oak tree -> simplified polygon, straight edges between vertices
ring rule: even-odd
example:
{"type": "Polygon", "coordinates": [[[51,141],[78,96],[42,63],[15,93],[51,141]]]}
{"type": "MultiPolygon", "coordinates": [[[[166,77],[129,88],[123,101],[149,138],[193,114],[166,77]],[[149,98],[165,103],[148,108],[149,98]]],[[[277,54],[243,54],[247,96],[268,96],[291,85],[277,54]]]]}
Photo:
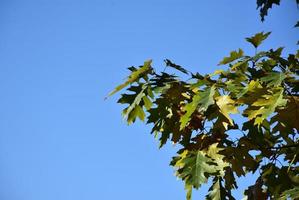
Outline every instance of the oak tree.
{"type": "MultiPolygon", "coordinates": [[[[269,37],[270,33],[261,32],[245,39],[256,49],[255,55],[248,55],[241,49],[233,51],[219,62],[223,69],[207,74],[193,73],[167,59],[165,61],[166,69],[171,68],[183,74],[179,76],[166,70],[158,73],[153,66],[151,60],[146,61],[140,67],[129,67],[130,74],[125,82],[114,89],[109,95],[112,95],[121,90],[126,89],[117,102],[126,105],[122,113],[128,124],[133,124],[138,118],[151,126],[151,133],[159,140],[160,148],[168,142],[178,144],[179,150],[169,163],[176,170],[176,176],[184,182],[188,200],[191,199],[193,189],[198,189],[210,179],[212,183],[206,198],[213,200],[234,199],[231,191],[238,187],[236,178],[257,173],[258,177],[255,182],[244,191],[245,199],[253,200],[274,199],[299,199],[299,65],[299,51],[292,54],[284,55],[282,47],[261,51],[256,51],[260,44],[269,37]]],[[[271,4],[280,1],[266,1],[258,0],[258,5],[267,10],[271,4]]],[[[268,13],[265,11],[261,12],[262,19],[268,13]]]]}

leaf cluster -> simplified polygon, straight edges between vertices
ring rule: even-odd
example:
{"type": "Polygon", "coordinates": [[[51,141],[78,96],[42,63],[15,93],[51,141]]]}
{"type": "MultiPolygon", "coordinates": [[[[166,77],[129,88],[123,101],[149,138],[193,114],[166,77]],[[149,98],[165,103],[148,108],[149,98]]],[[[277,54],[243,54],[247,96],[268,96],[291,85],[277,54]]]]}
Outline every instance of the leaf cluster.
{"type": "MultiPolygon", "coordinates": [[[[166,68],[172,68],[190,77],[185,81],[174,74],[163,72],[157,73],[151,65],[151,61],[147,61],[139,68],[131,67],[131,74],[125,83],[118,86],[110,94],[116,93],[127,86],[126,92],[122,94],[118,102],[127,105],[123,111],[123,115],[129,124],[133,123],[137,118],[151,125],[151,132],[159,141],[160,148],[169,141],[179,146],[179,150],[170,163],[175,169],[177,177],[184,181],[188,200],[192,198],[192,188],[197,189],[211,178],[212,184],[207,195],[207,199],[234,199],[230,191],[237,188],[236,178],[259,172],[259,178],[244,193],[246,199],[275,199],[298,198],[299,178],[299,141],[298,137],[299,119],[299,53],[282,56],[283,48],[278,48],[258,52],[252,56],[247,55],[240,49],[232,52],[218,64],[227,66],[227,70],[218,70],[213,73],[203,75],[198,73],[194,74],[169,60],[165,60],[166,68]]],[[[256,48],[271,34],[262,32],[245,39],[256,48]]]]}

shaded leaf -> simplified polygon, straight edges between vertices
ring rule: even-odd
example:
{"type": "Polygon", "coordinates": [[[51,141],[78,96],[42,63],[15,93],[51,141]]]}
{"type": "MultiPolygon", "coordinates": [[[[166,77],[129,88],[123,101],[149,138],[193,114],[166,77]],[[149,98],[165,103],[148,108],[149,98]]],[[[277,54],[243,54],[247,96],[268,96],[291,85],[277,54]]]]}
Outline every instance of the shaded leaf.
{"type": "Polygon", "coordinates": [[[279,5],[280,4],[280,0],[257,0],[257,9],[260,8],[260,11],[261,21],[264,21],[265,15],[266,17],[268,13],[268,9],[272,8],[273,4],[279,5]]]}
{"type": "Polygon", "coordinates": [[[284,166],[280,168],[276,166],[272,163],[270,163],[266,165],[261,167],[262,173],[262,177],[264,185],[267,187],[267,192],[269,192],[274,198],[272,199],[279,199],[284,191],[294,188],[295,184],[290,178],[289,176],[290,172],[288,172],[288,167],[284,166]]]}
{"type": "Polygon", "coordinates": [[[186,141],[190,134],[190,130],[185,129],[180,131],[180,123],[178,123],[182,114],[181,107],[182,107],[181,102],[187,98],[183,95],[187,89],[184,85],[180,83],[175,82],[168,85],[159,98],[154,101],[155,106],[154,106],[148,111],[149,113],[147,123],[152,123],[154,125],[151,132],[157,136],[161,132],[161,137],[159,138],[160,142],[160,148],[166,143],[168,139],[172,136],[171,141],[175,143],[181,141],[183,134],[186,141]]]}
{"type": "Polygon", "coordinates": [[[267,200],[268,196],[266,192],[264,190],[263,192],[262,186],[263,184],[262,179],[263,178],[259,177],[254,185],[247,187],[249,188],[245,191],[245,195],[246,195],[248,200],[267,200]]]}
{"type": "Polygon", "coordinates": [[[178,70],[182,72],[183,73],[188,74],[188,71],[179,65],[176,64],[171,62],[169,59],[165,59],[166,66],[168,66],[178,70]]]}
{"type": "Polygon", "coordinates": [[[299,186],[295,187],[291,189],[284,191],[279,199],[280,200],[287,200],[289,198],[293,200],[298,199],[299,197],[299,186]]]}
{"type": "Polygon", "coordinates": [[[281,123],[281,127],[279,129],[280,131],[285,132],[285,131],[288,127],[291,128],[295,128],[298,132],[299,130],[299,97],[297,96],[290,96],[287,98],[287,102],[285,107],[277,110],[277,115],[272,118],[271,121],[272,123],[277,122],[281,123]]]}

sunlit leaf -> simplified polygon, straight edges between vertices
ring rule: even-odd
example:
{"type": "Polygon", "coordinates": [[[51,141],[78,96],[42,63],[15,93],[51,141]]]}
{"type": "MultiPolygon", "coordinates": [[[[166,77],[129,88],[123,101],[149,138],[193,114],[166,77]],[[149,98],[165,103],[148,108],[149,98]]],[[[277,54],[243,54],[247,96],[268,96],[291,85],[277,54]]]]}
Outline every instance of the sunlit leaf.
{"type": "MultiPolygon", "coordinates": [[[[285,55],[282,47],[265,51],[257,51],[251,56],[246,55],[241,49],[231,52],[229,56],[224,58],[220,64],[227,65],[227,68],[217,69],[212,74],[189,73],[185,68],[165,59],[166,65],[190,76],[189,80],[184,74],[183,79],[173,74],[153,70],[149,62],[140,68],[130,67],[131,74],[126,82],[115,89],[112,94],[130,85],[117,102],[127,106],[123,111],[123,115],[129,124],[135,122],[137,118],[151,125],[151,131],[157,140],[160,148],[170,140],[179,150],[177,156],[173,157],[171,164],[174,168],[176,176],[184,182],[187,200],[192,200],[192,189],[197,189],[209,179],[213,182],[208,194],[207,199],[235,199],[230,192],[238,187],[235,177],[247,176],[259,170],[260,176],[255,183],[246,190],[246,199],[259,199],[299,198],[294,195],[298,192],[299,176],[299,143],[298,138],[299,120],[299,83],[299,51],[293,54],[285,55]]],[[[254,47],[258,47],[270,34],[261,32],[252,37],[247,39],[254,47]]]]}
{"type": "Polygon", "coordinates": [[[242,57],[243,55],[243,51],[244,50],[240,49],[237,51],[233,51],[231,52],[229,57],[224,57],[223,60],[217,65],[224,65],[232,62],[242,57]]]}
{"type": "Polygon", "coordinates": [[[274,113],[276,108],[283,106],[285,106],[287,102],[287,100],[283,98],[283,90],[280,88],[275,91],[275,93],[271,94],[267,94],[262,96],[256,101],[252,103],[252,105],[245,110],[244,113],[248,118],[250,120],[254,119],[256,124],[260,125],[263,121],[273,113],[274,113]]]}
{"type": "MultiPolygon", "coordinates": [[[[220,111],[228,120],[231,126],[232,124],[233,126],[233,121],[230,117],[230,114],[234,114],[238,113],[238,111],[237,106],[235,101],[230,98],[230,96],[226,95],[222,95],[224,96],[217,97],[216,102],[216,103],[220,109],[220,111]]],[[[226,123],[225,121],[224,123],[226,123]]]]}
{"type": "Polygon", "coordinates": [[[273,86],[277,86],[281,85],[282,81],[286,78],[286,75],[284,73],[280,72],[270,72],[268,73],[267,74],[267,75],[261,78],[261,81],[266,82],[270,87],[273,86]]]}
{"type": "Polygon", "coordinates": [[[263,33],[265,32],[260,32],[249,38],[247,38],[245,39],[249,42],[256,48],[271,34],[271,32],[263,33]]]}
{"type": "Polygon", "coordinates": [[[214,103],[214,101],[213,97],[215,93],[215,88],[214,86],[206,88],[204,91],[199,91],[198,93],[193,96],[192,101],[185,106],[184,109],[186,113],[181,117],[180,122],[181,123],[180,128],[181,130],[187,125],[190,120],[191,115],[195,112],[194,111],[198,109],[199,112],[202,112],[206,110],[210,105],[214,103]]]}
{"type": "Polygon", "coordinates": [[[147,61],[145,61],[143,66],[136,70],[132,72],[128,78],[124,83],[119,85],[112,91],[107,95],[110,96],[116,93],[124,88],[130,84],[136,81],[140,78],[145,74],[149,73],[152,70],[151,65],[151,60],[147,61]]]}

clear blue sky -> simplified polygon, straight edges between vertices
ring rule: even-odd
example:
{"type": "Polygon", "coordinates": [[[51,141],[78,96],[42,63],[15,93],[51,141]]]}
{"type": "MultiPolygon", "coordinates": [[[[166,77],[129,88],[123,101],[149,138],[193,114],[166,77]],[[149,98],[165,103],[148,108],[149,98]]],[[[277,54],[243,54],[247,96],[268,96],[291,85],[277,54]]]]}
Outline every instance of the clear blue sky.
{"type": "MultiPolygon", "coordinates": [[[[122,107],[116,103],[117,95],[105,101],[103,100],[107,93],[127,77],[126,67],[142,64],[145,59],[153,58],[156,69],[163,69],[163,58],[168,58],[194,72],[207,73],[217,68],[216,64],[231,51],[240,47],[252,54],[253,50],[243,39],[261,31],[273,31],[272,35],[262,48],[285,46],[288,52],[295,51],[299,33],[293,27],[299,16],[294,1],[283,1],[282,6],[272,9],[265,23],[261,23],[256,8],[255,0],[247,1],[153,0],[149,1],[131,0],[120,1],[110,0],[35,0],[0,0],[0,194],[0,200],[112,200],[127,199],[134,200],[185,199],[185,193],[182,182],[176,179],[168,164],[175,151],[170,145],[158,151],[158,144],[149,132],[149,128],[140,123],[128,127],[120,115],[122,107]]],[[[194,199],[203,199],[203,189],[195,194],[194,199]]],[[[241,183],[241,188],[246,186],[244,179],[241,183]]],[[[250,178],[246,181],[253,183],[254,179],[250,178]]],[[[242,194],[238,192],[237,199],[241,198],[242,194]]]]}

